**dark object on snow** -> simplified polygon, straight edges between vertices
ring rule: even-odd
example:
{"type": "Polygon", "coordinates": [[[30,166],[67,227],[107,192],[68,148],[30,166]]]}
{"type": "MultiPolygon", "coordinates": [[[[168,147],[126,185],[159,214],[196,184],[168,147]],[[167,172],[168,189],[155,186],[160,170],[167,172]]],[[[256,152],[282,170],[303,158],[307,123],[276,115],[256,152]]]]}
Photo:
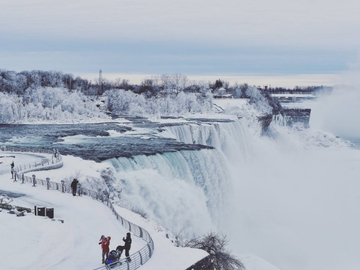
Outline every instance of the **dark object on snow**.
{"type": "MultiPolygon", "coordinates": [[[[44,206],[35,206],[34,209],[34,214],[37,216],[46,216],[51,219],[55,218],[54,217],[54,208],[48,208],[44,206]]],[[[24,208],[22,208],[23,210],[27,211],[30,209],[24,208]]]]}
{"type": "Polygon", "coordinates": [[[127,261],[130,262],[131,260],[129,256],[129,251],[131,248],[132,239],[131,238],[130,232],[128,232],[126,238],[124,236],[123,240],[125,243],[124,247],[125,251],[125,256],[127,257],[127,261]]]}
{"type": "Polygon", "coordinates": [[[76,196],[77,186],[77,185],[79,181],[75,178],[72,182],[71,184],[72,192],[73,196],[76,196]]]}
{"type": "Polygon", "coordinates": [[[124,246],[120,246],[120,245],[114,250],[110,251],[110,252],[106,261],[105,260],[105,264],[110,266],[111,267],[115,266],[120,260],[121,255],[124,248],[124,246]]]}
{"type": "Polygon", "coordinates": [[[45,216],[45,206],[35,206],[34,208],[34,212],[36,216],[45,216]]]}
{"type": "Polygon", "coordinates": [[[18,217],[25,216],[25,211],[22,211],[20,212],[15,209],[11,210],[7,213],[12,214],[14,214],[18,217]]]}
{"type": "Polygon", "coordinates": [[[13,208],[12,205],[1,203],[0,206],[0,208],[7,209],[7,210],[11,210],[13,208]]]}
{"type": "Polygon", "coordinates": [[[45,215],[49,218],[53,219],[54,217],[54,208],[46,208],[45,211],[45,215]]]}
{"type": "Polygon", "coordinates": [[[19,206],[15,206],[15,209],[21,212],[24,211],[28,212],[26,213],[31,213],[31,209],[29,208],[19,206]]]}
{"type": "MultiPolygon", "coordinates": [[[[15,171],[14,166],[14,162],[12,162],[11,165],[11,177],[13,180],[15,171]]],[[[16,180],[16,173],[15,175],[15,182],[16,180]]]]}

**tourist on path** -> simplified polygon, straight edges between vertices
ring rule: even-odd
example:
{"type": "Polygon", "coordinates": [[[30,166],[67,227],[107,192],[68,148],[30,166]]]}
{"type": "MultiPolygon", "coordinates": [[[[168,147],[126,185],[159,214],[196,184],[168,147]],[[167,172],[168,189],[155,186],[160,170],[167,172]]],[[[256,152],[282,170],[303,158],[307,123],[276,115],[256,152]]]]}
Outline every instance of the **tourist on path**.
{"type": "Polygon", "coordinates": [[[102,250],[102,263],[104,264],[105,262],[108,258],[108,256],[110,248],[109,248],[111,237],[109,236],[106,238],[103,234],[100,239],[99,245],[100,243],[102,250]]]}
{"type": "Polygon", "coordinates": [[[14,176],[14,170],[15,172],[14,165],[14,160],[11,164],[11,177],[13,180],[14,176]]]}
{"type": "Polygon", "coordinates": [[[125,255],[127,259],[128,262],[132,261],[131,260],[129,256],[129,251],[131,248],[132,239],[131,238],[130,232],[128,232],[126,236],[126,239],[124,236],[123,240],[125,243],[124,247],[125,251],[125,255]]]}
{"type": "Polygon", "coordinates": [[[76,196],[77,186],[77,185],[79,181],[75,178],[72,182],[71,184],[72,192],[73,196],[76,196]]]}

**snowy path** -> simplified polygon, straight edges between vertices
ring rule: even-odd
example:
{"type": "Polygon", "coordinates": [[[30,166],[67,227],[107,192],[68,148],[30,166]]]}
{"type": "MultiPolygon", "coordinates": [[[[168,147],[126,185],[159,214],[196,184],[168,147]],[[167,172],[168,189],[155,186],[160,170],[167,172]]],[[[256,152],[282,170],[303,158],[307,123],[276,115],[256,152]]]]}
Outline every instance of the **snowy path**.
{"type": "MultiPolygon", "coordinates": [[[[33,162],[42,160],[43,156],[31,154],[26,155],[22,154],[12,158],[1,158],[0,171],[0,191],[8,191],[25,195],[15,199],[11,204],[27,207],[42,206],[53,207],[55,220],[28,214],[23,217],[8,214],[6,210],[0,211],[0,230],[2,243],[0,247],[0,269],[23,270],[42,270],[46,269],[63,270],[94,269],[101,266],[101,251],[98,241],[101,234],[112,237],[110,248],[115,249],[117,245],[123,244],[122,238],[127,232],[115,218],[108,207],[88,197],[74,197],[70,194],[64,194],[58,191],[48,190],[41,186],[33,188],[30,183],[22,184],[11,181],[10,166],[11,161],[15,161],[15,165],[33,162]],[[60,220],[64,220],[63,224],[60,220]]],[[[141,266],[141,270],[183,270],[205,257],[207,253],[202,250],[176,247],[166,236],[167,232],[154,222],[142,218],[138,215],[126,209],[115,206],[117,212],[125,218],[144,228],[149,232],[155,243],[155,251],[152,257],[145,265],[141,266]]],[[[49,171],[42,171],[36,172],[37,177],[44,179],[49,176],[51,180],[59,182],[62,178],[84,172],[88,175],[96,176],[96,171],[103,165],[98,163],[86,161],[70,156],[63,156],[64,166],[60,169],[49,171]]],[[[274,270],[278,269],[254,255],[245,254],[241,258],[248,270],[274,270]]],[[[147,243],[141,239],[133,236],[133,244],[129,254],[137,252],[147,243]]]]}
{"type": "MultiPolygon", "coordinates": [[[[9,170],[11,161],[9,159],[0,164],[0,189],[26,195],[15,199],[11,204],[32,208],[36,205],[54,208],[55,221],[42,217],[29,214],[24,217],[18,217],[8,214],[4,210],[0,215],[0,220],[2,236],[2,243],[7,243],[0,248],[1,258],[1,268],[6,265],[6,269],[91,269],[101,266],[101,251],[98,241],[101,234],[112,237],[110,248],[115,249],[117,245],[123,244],[122,238],[127,232],[116,219],[108,207],[99,202],[87,197],[74,197],[69,194],[64,194],[58,191],[48,190],[41,186],[33,187],[29,184],[14,183],[10,178],[9,170]],[[64,223],[59,221],[64,219],[64,223]]],[[[147,243],[141,239],[133,236],[133,243],[131,251],[137,251],[147,243]]],[[[15,162],[22,164],[18,160],[26,161],[35,157],[32,155],[16,155],[15,162]]]]}

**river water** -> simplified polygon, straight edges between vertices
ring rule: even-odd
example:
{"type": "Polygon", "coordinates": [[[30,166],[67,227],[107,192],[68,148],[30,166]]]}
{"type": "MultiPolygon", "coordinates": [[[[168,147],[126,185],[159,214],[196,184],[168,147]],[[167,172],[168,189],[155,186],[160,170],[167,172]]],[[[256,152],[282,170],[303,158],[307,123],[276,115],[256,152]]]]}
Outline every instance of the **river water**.
{"type": "Polygon", "coordinates": [[[197,144],[186,144],[161,135],[164,129],[165,124],[145,122],[130,122],[126,124],[111,123],[83,124],[40,124],[0,125],[0,144],[8,146],[29,147],[45,149],[51,149],[56,148],[63,154],[77,156],[87,160],[101,161],[113,158],[124,157],[130,157],[138,155],[153,155],[158,153],[173,152],[184,150],[190,150],[211,149],[211,147],[197,144]]]}

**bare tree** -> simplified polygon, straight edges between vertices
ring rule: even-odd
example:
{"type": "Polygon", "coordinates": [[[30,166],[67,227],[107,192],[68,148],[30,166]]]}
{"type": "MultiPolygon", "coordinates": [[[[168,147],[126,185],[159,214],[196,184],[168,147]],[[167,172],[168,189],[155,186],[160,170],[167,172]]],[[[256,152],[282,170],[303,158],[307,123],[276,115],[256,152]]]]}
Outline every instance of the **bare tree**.
{"type": "Polygon", "coordinates": [[[122,81],[120,77],[118,78],[116,78],[113,83],[114,88],[120,89],[122,81]]]}
{"type": "Polygon", "coordinates": [[[202,260],[187,269],[188,270],[206,270],[236,270],[245,269],[244,265],[235,256],[231,255],[229,251],[224,248],[229,243],[225,235],[220,236],[212,232],[211,232],[201,237],[196,238],[189,241],[184,245],[188,247],[201,249],[206,251],[209,255],[202,260]]]}
{"type": "Polygon", "coordinates": [[[177,94],[182,91],[186,87],[188,80],[186,75],[178,74],[162,74],[160,78],[161,84],[166,94],[170,94],[174,93],[177,94]]]}

